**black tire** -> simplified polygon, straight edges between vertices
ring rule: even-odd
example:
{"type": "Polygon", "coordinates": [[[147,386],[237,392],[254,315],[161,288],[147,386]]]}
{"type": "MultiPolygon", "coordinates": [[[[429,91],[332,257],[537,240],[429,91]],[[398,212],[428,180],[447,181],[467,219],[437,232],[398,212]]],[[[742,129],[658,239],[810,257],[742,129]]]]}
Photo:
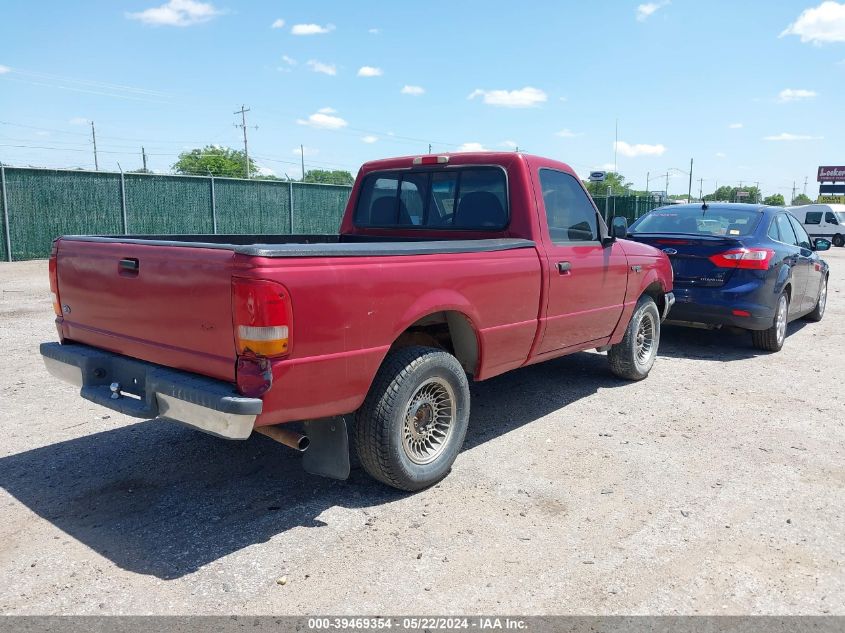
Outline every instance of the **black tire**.
{"type": "Polygon", "coordinates": [[[608,353],[611,371],[616,375],[626,380],[641,380],[647,377],[655,361],[659,344],[661,323],[659,311],[652,297],[643,294],[638,301],[621,342],[611,347],[608,353]]]}
{"type": "Polygon", "coordinates": [[[841,234],[837,234],[833,236],[832,240],[832,244],[837,247],[842,247],[845,243],[845,239],[841,234]]]}
{"type": "Polygon", "coordinates": [[[374,478],[392,487],[406,491],[416,491],[432,485],[447,475],[464,441],[468,424],[470,405],[469,384],[465,373],[455,356],[437,348],[415,346],[400,349],[388,354],[377,374],[362,407],[357,411],[355,426],[355,445],[362,467],[374,478]],[[411,417],[411,408],[416,406],[416,415],[411,417]],[[448,417],[448,427],[443,426],[448,417]],[[429,444],[437,446],[429,450],[429,444]]]}
{"type": "Polygon", "coordinates": [[[786,335],[786,327],[788,323],[789,295],[784,291],[778,299],[772,326],[765,330],[754,330],[751,332],[752,336],[752,342],[755,348],[766,351],[777,352],[782,349],[786,335]]]}
{"type": "Polygon", "coordinates": [[[818,322],[822,320],[825,311],[827,298],[828,284],[828,279],[826,275],[822,281],[822,282],[816,304],[812,312],[808,313],[804,318],[808,321],[813,322],[818,322]]]}

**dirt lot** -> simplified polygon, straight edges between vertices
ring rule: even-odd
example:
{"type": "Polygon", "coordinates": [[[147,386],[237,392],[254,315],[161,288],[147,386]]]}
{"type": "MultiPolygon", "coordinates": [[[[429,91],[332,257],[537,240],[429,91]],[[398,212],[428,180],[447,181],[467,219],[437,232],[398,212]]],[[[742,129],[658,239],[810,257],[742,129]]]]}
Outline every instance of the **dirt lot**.
{"type": "Polygon", "coordinates": [[[415,495],[401,494],[375,483],[359,470],[345,483],[304,475],[297,454],[259,435],[245,442],[226,442],[168,423],[135,420],[97,407],[46,374],[37,351],[38,342],[55,339],[44,261],[0,265],[0,342],[5,355],[0,370],[0,612],[18,614],[422,613],[845,614],[845,387],[845,248],[827,254],[833,268],[827,315],[821,324],[793,323],[782,354],[756,353],[746,336],[666,327],[657,364],[648,380],[632,385],[611,377],[603,354],[584,353],[522,370],[473,386],[473,410],[467,442],[450,476],[438,486],[415,495]]]}

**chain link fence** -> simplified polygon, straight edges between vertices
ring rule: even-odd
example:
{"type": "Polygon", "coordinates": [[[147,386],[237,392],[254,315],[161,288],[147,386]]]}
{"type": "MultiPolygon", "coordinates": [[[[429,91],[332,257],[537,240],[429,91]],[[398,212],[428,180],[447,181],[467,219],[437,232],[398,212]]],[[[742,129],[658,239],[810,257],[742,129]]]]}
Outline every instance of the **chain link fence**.
{"type": "Polygon", "coordinates": [[[0,166],[0,205],[3,221],[3,238],[0,247],[0,262],[44,258],[49,255],[52,240],[59,235],[78,234],[116,235],[134,234],[336,234],[351,190],[349,186],[315,184],[287,181],[200,177],[8,167],[0,166]]]}
{"type": "Polygon", "coordinates": [[[613,217],[620,216],[627,218],[629,224],[650,211],[664,204],[659,197],[642,195],[640,196],[594,196],[593,199],[597,207],[602,214],[609,225],[613,217]]]}

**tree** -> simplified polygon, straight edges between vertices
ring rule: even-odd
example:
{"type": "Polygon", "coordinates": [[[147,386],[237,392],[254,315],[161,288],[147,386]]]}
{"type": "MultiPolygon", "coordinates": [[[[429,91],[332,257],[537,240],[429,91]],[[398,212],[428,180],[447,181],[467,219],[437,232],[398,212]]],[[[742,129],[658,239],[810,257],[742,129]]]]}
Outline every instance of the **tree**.
{"type": "Polygon", "coordinates": [[[779,193],[767,197],[763,200],[763,204],[771,206],[785,206],[785,200],[783,195],[779,193]]]}
{"type": "Polygon", "coordinates": [[[802,193],[797,195],[792,201],[792,206],[799,206],[808,205],[813,203],[812,199],[802,193]]]}
{"type": "MultiPolygon", "coordinates": [[[[181,174],[202,175],[242,178],[246,176],[245,170],[246,162],[244,152],[224,147],[210,145],[200,149],[194,149],[180,154],[179,159],[172,167],[174,171],[181,174]]],[[[249,176],[258,175],[258,168],[252,159],[249,159],[249,176]]]]}
{"type": "Polygon", "coordinates": [[[752,186],[746,187],[742,187],[720,186],[714,193],[705,195],[703,200],[710,201],[742,202],[755,203],[762,199],[761,193],[757,187],[752,186]],[[740,190],[749,194],[743,197],[738,197],[737,194],[740,190]]]}
{"type": "Polygon", "coordinates": [[[353,185],[354,179],[350,172],[342,170],[307,170],[301,182],[312,183],[330,184],[341,185],[353,185]]]}

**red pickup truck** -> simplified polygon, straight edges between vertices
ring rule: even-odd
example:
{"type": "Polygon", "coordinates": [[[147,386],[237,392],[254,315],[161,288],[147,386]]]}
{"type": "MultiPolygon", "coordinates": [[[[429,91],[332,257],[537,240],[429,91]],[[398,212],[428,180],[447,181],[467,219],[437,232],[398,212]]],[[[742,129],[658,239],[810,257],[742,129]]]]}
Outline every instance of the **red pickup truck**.
{"type": "Polygon", "coordinates": [[[517,153],[463,153],[377,160],[362,165],[338,235],[286,236],[255,235],[107,236],[67,236],[55,239],[49,264],[51,290],[60,342],[40,347],[49,372],[80,387],[82,397],[135,417],[171,419],[225,438],[246,439],[255,430],[302,451],[306,471],[342,478],[348,477],[350,439],[366,471],[384,484],[415,491],[446,476],[465,438],[470,410],[468,379],[483,380],[516,368],[590,348],[608,351],[610,370],[626,379],[645,379],[656,357],[661,323],[673,303],[671,266],[666,256],[654,247],[624,240],[625,223],[616,219],[609,230],[572,168],[558,161],[517,153]]]}

